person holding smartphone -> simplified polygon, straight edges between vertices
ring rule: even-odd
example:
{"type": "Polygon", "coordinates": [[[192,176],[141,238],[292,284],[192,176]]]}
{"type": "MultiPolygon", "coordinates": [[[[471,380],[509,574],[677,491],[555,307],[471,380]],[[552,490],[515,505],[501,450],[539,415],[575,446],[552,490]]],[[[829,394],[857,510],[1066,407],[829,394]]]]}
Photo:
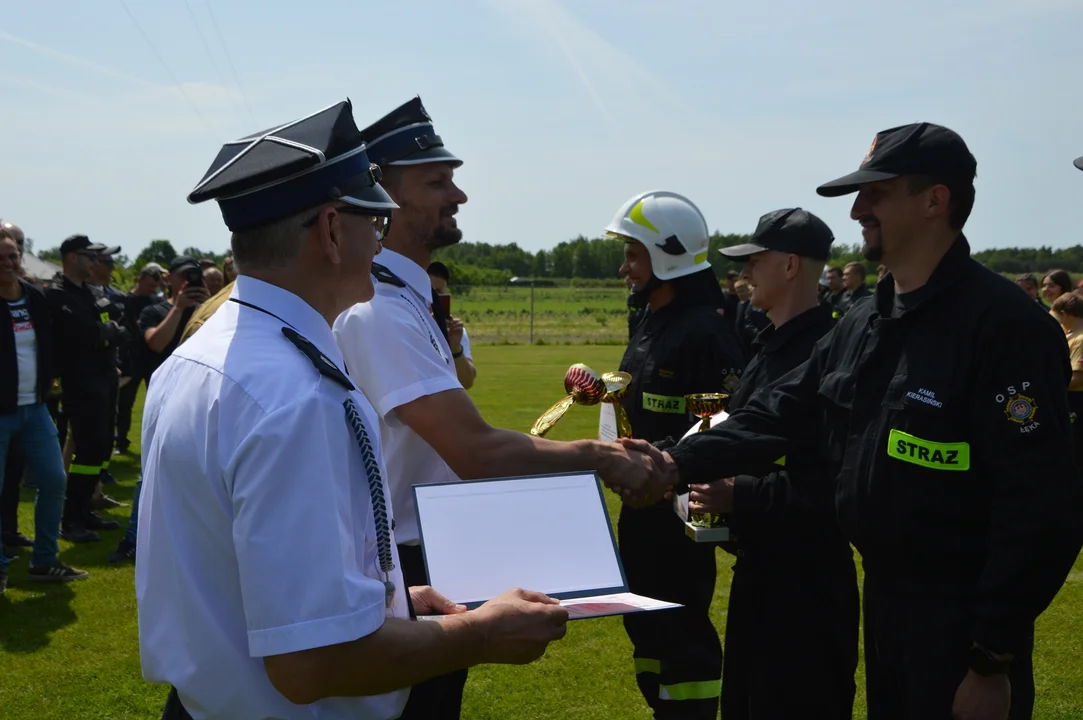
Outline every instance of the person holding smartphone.
{"type": "Polygon", "coordinates": [[[203,282],[203,272],[196,260],[186,256],[179,256],[170,263],[166,279],[171,289],[171,297],[163,302],[146,307],[140,314],[139,325],[148,349],[148,377],[168,358],[178,345],[184,328],[196,307],[209,298],[209,293],[203,282]]]}

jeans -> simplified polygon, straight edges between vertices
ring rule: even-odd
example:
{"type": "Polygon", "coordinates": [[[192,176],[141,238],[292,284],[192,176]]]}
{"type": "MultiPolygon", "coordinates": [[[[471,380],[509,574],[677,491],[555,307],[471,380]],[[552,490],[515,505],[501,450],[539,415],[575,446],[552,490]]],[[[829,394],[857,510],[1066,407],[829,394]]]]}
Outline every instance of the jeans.
{"type": "MultiPolygon", "coordinates": [[[[37,488],[35,507],[35,536],[32,560],[33,566],[46,566],[57,561],[59,528],[65,500],[66,478],[56,429],[45,403],[19,406],[14,414],[0,415],[0,468],[6,462],[8,447],[17,442],[25,454],[26,461],[37,488]]],[[[0,552],[0,570],[6,570],[8,562],[0,552]]]]}

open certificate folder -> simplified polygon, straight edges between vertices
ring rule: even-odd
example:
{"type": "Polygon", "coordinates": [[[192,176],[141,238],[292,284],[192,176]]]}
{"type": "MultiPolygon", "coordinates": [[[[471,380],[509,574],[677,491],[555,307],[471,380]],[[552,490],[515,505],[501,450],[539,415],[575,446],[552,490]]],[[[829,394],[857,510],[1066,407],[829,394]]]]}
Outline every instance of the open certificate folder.
{"type": "Polygon", "coordinates": [[[421,541],[430,585],[454,602],[474,608],[514,587],[542,592],[561,601],[574,619],[674,608],[681,606],[629,593],[597,475],[591,472],[550,475],[417,485],[414,489],[421,541]]]}

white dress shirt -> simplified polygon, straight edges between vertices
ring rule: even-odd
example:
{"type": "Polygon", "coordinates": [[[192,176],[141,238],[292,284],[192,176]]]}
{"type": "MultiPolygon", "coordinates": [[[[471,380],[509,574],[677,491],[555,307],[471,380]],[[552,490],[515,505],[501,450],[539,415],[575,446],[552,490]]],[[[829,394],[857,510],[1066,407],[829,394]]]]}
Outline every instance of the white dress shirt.
{"type": "Polygon", "coordinates": [[[432,447],[396,415],[395,409],[419,398],[462,387],[457,377],[450,348],[431,314],[431,286],[427,271],[407,257],[385,249],[376,258],[376,262],[383,265],[405,283],[406,287],[376,281],[375,297],[369,302],[356,305],[341,315],[334,324],[334,334],[352,379],[371,402],[380,417],[384,454],[388,461],[392,502],[398,521],[396,536],[399,543],[417,546],[419,537],[412,488],[414,484],[458,481],[458,477],[432,447]]]}
{"type": "MultiPolygon", "coordinates": [[[[409,618],[401,572],[396,568],[388,577],[397,586],[392,608],[386,608],[384,578],[378,563],[375,521],[362,453],[346,420],[345,399],[351,397],[370,435],[387,490],[375,416],[364,397],[325,377],[281,331],[287,325],[309,340],[334,366],[344,368],[328,322],[296,295],[245,275],[238,278],[230,296],[280,317],[228,301],[160,366],[149,384],[143,419],[142,451],[143,479],[138,530],[136,577],[141,661],[144,677],[151,682],[173,684],[191,717],[236,720],[289,719],[387,719],[399,717],[409,690],[374,697],[332,698],[303,706],[290,703],[269,683],[262,658],[357,640],[378,630],[386,617],[409,618]]],[[[399,566],[392,534],[393,563],[399,566]]]]}

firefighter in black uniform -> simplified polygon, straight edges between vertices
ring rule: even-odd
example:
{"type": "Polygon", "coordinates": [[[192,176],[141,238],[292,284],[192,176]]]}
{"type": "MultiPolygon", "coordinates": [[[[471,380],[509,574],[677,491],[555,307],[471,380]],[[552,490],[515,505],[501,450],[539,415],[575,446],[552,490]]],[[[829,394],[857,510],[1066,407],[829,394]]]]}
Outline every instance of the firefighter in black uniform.
{"type": "MultiPolygon", "coordinates": [[[[118,246],[106,248],[100,252],[92,271],[91,283],[97,286],[101,293],[96,302],[99,308],[99,317],[103,322],[114,321],[124,330],[121,341],[116,344],[116,363],[119,373],[111,387],[108,405],[110,427],[115,426],[116,420],[118,396],[121,382],[131,382],[134,372],[133,341],[138,329],[134,327],[134,320],[126,314],[126,295],[111,286],[115,255],[122,249],[118,246]]],[[[100,481],[107,484],[117,483],[108,468],[109,463],[107,459],[100,473],[100,481]]],[[[99,499],[98,504],[111,507],[118,507],[122,504],[102,494],[99,499]]]]}
{"type": "MultiPolygon", "coordinates": [[[[960,136],[938,125],[921,123],[880,132],[857,172],[818,188],[826,196],[858,192],[850,215],[863,227],[863,257],[889,268],[871,300],[858,303],[816,347],[810,360],[708,432],[697,434],[663,454],[646,443],[625,442],[653,455],[658,471],[646,485],[621,489],[627,502],[648,503],[668,489],[734,475],[784,453],[814,452],[836,477],[836,512],[842,528],[863,557],[865,654],[869,719],[1007,718],[1012,694],[1008,674],[1015,660],[1028,661],[1034,621],[1056,596],[1083,544],[1083,487],[1072,456],[1067,390],[1070,374],[1065,337],[1054,321],[1011,283],[973,260],[962,230],[973,204],[976,163],[960,136]]],[[[794,647],[810,663],[817,663],[817,648],[794,647]]],[[[609,486],[620,486],[621,477],[606,476],[609,486]]]]}
{"type": "Polygon", "coordinates": [[[99,305],[104,296],[97,287],[89,284],[98,254],[105,246],[91,243],[85,235],[73,235],[60,245],[64,274],[51,282],[45,293],[53,323],[65,413],[71,430],[75,451],[68,473],[66,499],[62,524],[62,536],[73,542],[88,542],[100,540],[96,530],[117,529],[120,523],[100,519],[93,511],[93,498],[101,470],[111,456],[113,434],[108,421],[111,390],[117,379],[116,348],[124,339],[124,331],[118,323],[108,318],[106,303],[99,305]]]}
{"type": "MultiPolygon", "coordinates": [[[[696,421],[686,410],[685,394],[735,390],[744,366],[744,356],[724,317],[718,311],[724,299],[707,258],[709,233],[700,211],[686,198],[667,192],[650,192],[635,196],[624,205],[607,228],[609,236],[625,240],[625,260],[620,271],[629,279],[632,291],[646,297],[650,309],[638,325],[619,367],[633,378],[623,405],[635,436],[651,441],[684,434],[696,421]]],[[[624,615],[624,626],[633,645],[637,682],[656,718],[717,718],[722,662],[721,643],[709,617],[716,575],[715,546],[695,543],[685,536],[683,524],[668,501],[642,509],[622,508],[618,524],[621,557],[631,591],[685,605],[679,610],[624,615]]]]}
{"type": "MultiPolygon", "coordinates": [[[[690,511],[724,514],[737,540],[722,544],[724,549],[736,555],[727,611],[722,692],[722,720],[788,720],[805,717],[821,720],[848,720],[852,717],[858,652],[859,598],[852,549],[834,519],[833,487],[815,454],[789,453],[785,460],[756,475],[744,475],[690,488],[690,511]],[[815,648],[815,663],[808,659],[798,648],[815,648]]],[[[817,341],[834,327],[830,309],[818,303],[817,286],[823,262],[829,257],[833,236],[826,223],[798,207],[764,214],[748,244],[721,249],[725,256],[746,261],[744,275],[753,287],[751,302],[768,313],[771,322],[752,342],[754,353],[727,408],[730,414],[745,406],[753,394],[808,360],[817,341]]]]}

